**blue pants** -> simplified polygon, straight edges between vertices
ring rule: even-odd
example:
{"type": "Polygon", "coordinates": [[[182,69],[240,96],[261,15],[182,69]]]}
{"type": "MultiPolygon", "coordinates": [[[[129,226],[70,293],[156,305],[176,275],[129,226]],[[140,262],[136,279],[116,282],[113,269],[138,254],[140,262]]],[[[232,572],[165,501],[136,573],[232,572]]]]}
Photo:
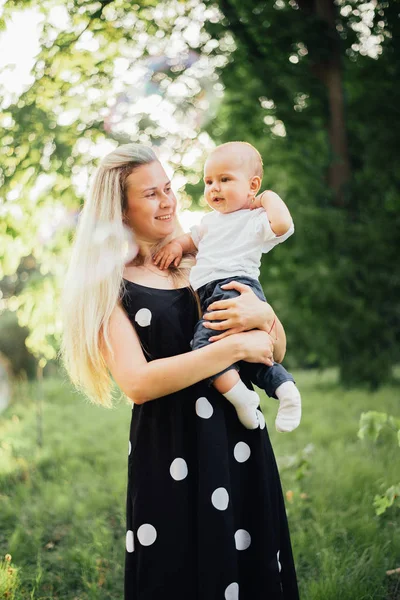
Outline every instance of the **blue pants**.
{"type": "MultiPolygon", "coordinates": [[[[233,368],[242,371],[244,376],[257,386],[265,391],[268,396],[276,398],[275,390],[282,384],[287,381],[295,382],[292,376],[281,364],[277,363],[270,367],[266,365],[241,361],[240,363],[236,363],[211,378],[210,384],[223,373],[233,368]]],[[[241,295],[237,290],[223,290],[221,286],[232,281],[236,281],[248,285],[260,300],[266,301],[263,291],[260,284],[257,280],[244,276],[215,280],[197,289],[203,314],[207,311],[209,306],[214,302],[231,298],[241,295]]],[[[193,338],[192,349],[197,349],[209,344],[209,338],[221,333],[203,326],[204,319],[200,319],[196,324],[193,338]]]]}

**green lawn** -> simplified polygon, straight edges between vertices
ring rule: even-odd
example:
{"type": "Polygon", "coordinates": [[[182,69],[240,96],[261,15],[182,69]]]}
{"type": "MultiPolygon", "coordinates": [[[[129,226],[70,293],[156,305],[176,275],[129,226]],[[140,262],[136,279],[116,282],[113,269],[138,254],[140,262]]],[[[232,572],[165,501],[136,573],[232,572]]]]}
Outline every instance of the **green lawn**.
{"type": "MultiPolygon", "coordinates": [[[[37,446],[37,412],[34,387],[21,384],[16,400],[0,417],[0,597],[9,600],[119,600],[123,597],[123,567],[125,540],[125,495],[130,407],[121,404],[112,411],[91,406],[71,390],[68,384],[54,379],[44,381],[43,422],[43,447],[37,446]],[[12,557],[11,562],[3,558],[8,552],[12,557]]],[[[393,432],[388,431],[376,445],[361,442],[357,437],[358,423],[361,411],[376,410],[400,416],[398,405],[399,387],[396,383],[373,394],[364,390],[344,391],[337,385],[334,372],[320,373],[296,373],[303,397],[303,420],[299,430],[290,434],[277,434],[273,426],[277,405],[275,400],[265,399],[263,405],[272,440],[281,470],[301,591],[301,600],[395,600],[400,598],[400,581],[398,577],[387,577],[386,571],[400,566],[400,527],[398,509],[393,507],[380,517],[376,517],[372,504],[374,496],[399,480],[399,451],[393,432]]]]}

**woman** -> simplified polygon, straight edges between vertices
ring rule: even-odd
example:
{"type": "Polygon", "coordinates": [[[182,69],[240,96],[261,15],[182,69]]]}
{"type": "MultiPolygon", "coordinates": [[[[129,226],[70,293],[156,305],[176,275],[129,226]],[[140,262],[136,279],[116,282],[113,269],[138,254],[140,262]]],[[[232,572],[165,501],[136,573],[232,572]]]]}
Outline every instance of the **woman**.
{"type": "MultiPolygon", "coordinates": [[[[283,359],[285,340],[283,328],[278,321],[278,340],[274,345],[267,331],[274,319],[274,313],[266,303],[260,302],[246,286],[238,285],[239,297],[216,305],[209,316],[210,326],[216,330],[216,343],[192,352],[189,344],[198,315],[197,301],[187,282],[189,264],[181,263],[180,269],[159,270],[152,261],[152,255],[180,231],[176,216],[176,200],[166,173],[150,148],[129,144],[118,148],[103,160],[96,174],[91,194],[82,212],[64,291],[64,321],[63,358],[72,381],[95,403],[111,406],[111,373],[118,386],[134,404],[129,441],[125,578],[124,600],[259,600],[274,599],[297,600],[298,592],[280,480],[264,420],[260,410],[260,428],[248,431],[239,422],[234,407],[204,381],[238,360],[268,363],[283,359]],[[102,251],[120,253],[125,224],[134,234],[139,247],[139,255],[127,265],[117,264],[105,278],[86,286],[97,263],[97,246],[93,241],[93,226],[97,222],[105,223],[114,234],[103,239],[102,251]],[[218,330],[227,330],[227,334],[218,334],[218,330]]],[[[241,375],[246,379],[245,365],[241,375]]]]}

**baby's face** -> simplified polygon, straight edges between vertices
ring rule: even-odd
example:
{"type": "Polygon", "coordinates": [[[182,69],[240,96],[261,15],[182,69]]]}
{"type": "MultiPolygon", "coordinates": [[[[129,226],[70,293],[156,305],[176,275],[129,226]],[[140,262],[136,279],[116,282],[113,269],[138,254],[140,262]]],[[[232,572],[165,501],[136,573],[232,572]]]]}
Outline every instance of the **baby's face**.
{"type": "Polygon", "coordinates": [[[204,169],[205,198],[210,207],[221,213],[230,213],[239,210],[249,208],[251,199],[255,195],[252,192],[251,182],[254,178],[250,176],[245,163],[237,156],[232,152],[227,150],[213,153],[206,161],[204,169]]]}

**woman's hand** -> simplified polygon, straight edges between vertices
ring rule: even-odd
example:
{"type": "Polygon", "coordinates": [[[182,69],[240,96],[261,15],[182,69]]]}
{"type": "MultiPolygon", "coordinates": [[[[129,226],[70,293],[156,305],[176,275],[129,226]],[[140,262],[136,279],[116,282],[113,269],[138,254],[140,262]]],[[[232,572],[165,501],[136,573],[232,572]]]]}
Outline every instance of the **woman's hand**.
{"type": "Polygon", "coordinates": [[[268,332],[273,325],[275,314],[271,306],[265,302],[258,299],[250,287],[239,282],[233,281],[221,287],[224,289],[234,289],[241,293],[237,297],[219,301],[212,303],[203,318],[206,320],[205,327],[218,331],[225,331],[221,334],[218,334],[210,338],[210,341],[217,341],[229,335],[255,329],[260,329],[268,332]]]}
{"type": "Polygon", "coordinates": [[[270,335],[263,331],[255,329],[256,330],[245,332],[237,336],[243,353],[243,357],[242,360],[253,363],[258,363],[270,366],[274,364],[273,358],[274,342],[270,335]]]}

